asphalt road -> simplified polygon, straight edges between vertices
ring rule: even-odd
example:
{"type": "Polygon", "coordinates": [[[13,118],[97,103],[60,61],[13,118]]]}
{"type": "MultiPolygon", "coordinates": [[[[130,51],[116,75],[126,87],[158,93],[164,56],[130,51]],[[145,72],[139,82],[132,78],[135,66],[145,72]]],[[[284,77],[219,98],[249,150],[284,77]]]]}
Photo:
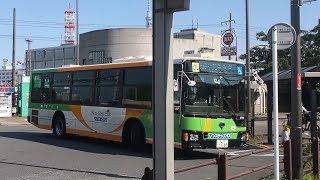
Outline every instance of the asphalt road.
{"type": "MultiPolygon", "coordinates": [[[[135,153],[118,143],[95,139],[76,136],[72,136],[65,139],[55,138],[50,131],[42,130],[32,126],[24,125],[16,125],[14,126],[0,126],[0,180],[52,180],[61,179],[65,180],[82,179],[98,179],[141,179],[146,166],[152,167],[152,160],[151,145],[143,152],[139,153],[135,153]]],[[[202,150],[198,150],[186,156],[179,151],[175,150],[175,169],[179,169],[207,162],[217,157],[217,153],[221,153],[226,152],[230,155],[236,155],[252,151],[261,148],[254,146],[250,146],[240,149],[216,150],[208,149],[202,150]]],[[[273,154],[270,150],[266,152],[235,160],[229,162],[229,175],[232,175],[273,162],[273,154]]],[[[217,179],[217,165],[208,166],[174,175],[176,180],[204,180],[217,179]]],[[[243,179],[259,179],[273,173],[273,166],[265,171],[258,172],[252,175],[241,178],[243,179]]]]}

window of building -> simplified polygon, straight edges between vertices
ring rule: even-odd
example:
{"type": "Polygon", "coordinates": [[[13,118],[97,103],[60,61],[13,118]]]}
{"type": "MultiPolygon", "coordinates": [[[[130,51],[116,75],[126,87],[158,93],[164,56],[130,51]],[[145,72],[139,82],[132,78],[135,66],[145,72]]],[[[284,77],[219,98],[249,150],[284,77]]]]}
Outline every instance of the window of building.
{"type": "Polygon", "coordinates": [[[105,52],[103,51],[93,51],[89,52],[89,61],[93,61],[93,63],[98,64],[103,64],[105,59],[105,52]]]}
{"type": "Polygon", "coordinates": [[[145,67],[141,68],[131,68],[125,69],[124,74],[123,96],[122,104],[126,107],[136,107],[151,108],[152,92],[152,71],[151,67],[145,67]]]}

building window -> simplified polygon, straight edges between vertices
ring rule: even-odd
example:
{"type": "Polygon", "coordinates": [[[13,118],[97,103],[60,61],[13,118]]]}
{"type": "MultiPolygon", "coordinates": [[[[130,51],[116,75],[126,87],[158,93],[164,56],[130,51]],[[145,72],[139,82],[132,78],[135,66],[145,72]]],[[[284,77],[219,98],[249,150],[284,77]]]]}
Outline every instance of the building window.
{"type": "Polygon", "coordinates": [[[107,57],[106,56],[104,64],[105,63],[112,63],[112,57],[107,57]]]}
{"type": "Polygon", "coordinates": [[[105,52],[103,51],[93,51],[89,52],[89,61],[93,61],[94,64],[103,64],[104,62],[105,56],[105,52]]]}

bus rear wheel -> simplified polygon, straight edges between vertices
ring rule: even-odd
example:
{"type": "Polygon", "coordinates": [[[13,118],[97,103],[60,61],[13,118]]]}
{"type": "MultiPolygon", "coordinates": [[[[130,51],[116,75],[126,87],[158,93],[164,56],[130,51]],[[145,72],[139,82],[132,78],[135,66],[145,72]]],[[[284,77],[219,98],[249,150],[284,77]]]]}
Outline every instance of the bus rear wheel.
{"type": "Polygon", "coordinates": [[[130,141],[131,147],[132,147],[134,151],[142,150],[144,148],[145,144],[145,139],[142,127],[141,126],[139,123],[133,123],[131,127],[130,134],[130,141]]]}
{"type": "Polygon", "coordinates": [[[66,134],[66,124],[64,118],[60,116],[56,116],[54,119],[53,128],[53,134],[58,137],[64,137],[66,134]]]}

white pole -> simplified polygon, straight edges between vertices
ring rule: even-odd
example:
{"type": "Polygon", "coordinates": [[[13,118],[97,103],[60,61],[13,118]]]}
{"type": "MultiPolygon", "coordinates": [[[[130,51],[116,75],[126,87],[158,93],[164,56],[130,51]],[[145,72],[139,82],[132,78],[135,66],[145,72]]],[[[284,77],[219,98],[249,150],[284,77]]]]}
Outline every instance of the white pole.
{"type": "Polygon", "coordinates": [[[274,174],[275,180],[279,180],[279,138],[278,119],[278,71],[277,48],[277,28],[275,25],[272,30],[272,47],[273,67],[273,109],[274,129],[274,174]]]}
{"type": "Polygon", "coordinates": [[[263,104],[264,102],[263,107],[263,114],[267,113],[266,112],[266,93],[264,89],[263,94],[263,104]]]}

